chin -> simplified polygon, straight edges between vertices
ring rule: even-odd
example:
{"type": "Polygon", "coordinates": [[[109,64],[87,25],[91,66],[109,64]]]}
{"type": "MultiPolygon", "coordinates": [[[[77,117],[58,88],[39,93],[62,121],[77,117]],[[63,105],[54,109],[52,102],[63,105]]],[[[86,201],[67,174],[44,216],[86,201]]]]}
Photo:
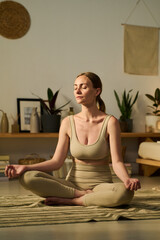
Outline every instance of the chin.
{"type": "Polygon", "coordinates": [[[81,104],[84,103],[80,100],[76,100],[77,104],[81,104]]]}
{"type": "Polygon", "coordinates": [[[79,98],[75,100],[78,102],[76,103],[80,103],[84,101],[80,98],[79,98]]]}

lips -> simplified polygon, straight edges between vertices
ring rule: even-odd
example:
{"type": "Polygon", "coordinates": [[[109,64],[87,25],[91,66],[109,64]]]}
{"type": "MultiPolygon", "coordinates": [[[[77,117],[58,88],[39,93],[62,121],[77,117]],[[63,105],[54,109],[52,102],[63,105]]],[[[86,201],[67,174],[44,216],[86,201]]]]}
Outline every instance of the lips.
{"type": "Polygon", "coordinates": [[[76,99],[82,99],[84,97],[80,96],[77,96],[76,99]]]}

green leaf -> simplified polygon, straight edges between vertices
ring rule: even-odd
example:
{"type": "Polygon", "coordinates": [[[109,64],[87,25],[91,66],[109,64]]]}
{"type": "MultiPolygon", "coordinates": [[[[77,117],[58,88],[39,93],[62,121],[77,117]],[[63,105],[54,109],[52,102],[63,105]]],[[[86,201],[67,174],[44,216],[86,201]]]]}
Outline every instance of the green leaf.
{"type": "Polygon", "coordinates": [[[151,95],[149,94],[145,94],[145,96],[149,98],[151,101],[155,102],[155,98],[151,95]]]}
{"type": "Polygon", "coordinates": [[[68,102],[55,110],[54,112],[58,112],[57,111],[59,112],[62,111],[63,106],[64,107],[72,101],[68,101],[68,102]]]}
{"type": "Polygon", "coordinates": [[[40,102],[43,109],[44,113],[52,115],[53,114],[57,114],[61,112],[63,107],[70,103],[72,101],[68,101],[67,103],[56,109],[55,105],[57,98],[57,97],[59,93],[60,89],[55,92],[57,93],[53,94],[53,90],[52,92],[51,88],[48,88],[47,90],[48,104],[44,103],[47,101],[45,101],[37,95],[32,93],[34,95],[40,99],[40,102]]]}
{"type": "Polygon", "coordinates": [[[60,90],[61,89],[57,90],[55,94],[54,94],[52,98],[49,102],[49,107],[50,105],[51,112],[54,112],[55,108],[55,104],[60,90]]]}
{"type": "Polygon", "coordinates": [[[47,90],[48,101],[50,102],[52,100],[53,96],[53,92],[49,87],[47,90]]]}
{"type": "Polygon", "coordinates": [[[139,93],[139,91],[138,91],[131,105],[131,107],[134,105],[137,100],[139,93]]]}
{"type": "Polygon", "coordinates": [[[121,113],[120,119],[123,120],[129,119],[131,117],[132,109],[133,104],[135,103],[138,97],[139,92],[137,92],[136,97],[135,95],[134,100],[132,100],[133,96],[129,94],[132,92],[132,89],[128,91],[128,94],[125,89],[122,95],[122,100],[120,103],[120,99],[116,91],[114,89],[114,92],[117,102],[119,108],[121,113]]]}
{"type": "Polygon", "coordinates": [[[119,97],[116,91],[114,89],[114,92],[118,106],[121,112],[121,105],[119,97]]]}
{"type": "Polygon", "coordinates": [[[155,91],[155,100],[160,101],[160,89],[158,87],[155,91]]]}

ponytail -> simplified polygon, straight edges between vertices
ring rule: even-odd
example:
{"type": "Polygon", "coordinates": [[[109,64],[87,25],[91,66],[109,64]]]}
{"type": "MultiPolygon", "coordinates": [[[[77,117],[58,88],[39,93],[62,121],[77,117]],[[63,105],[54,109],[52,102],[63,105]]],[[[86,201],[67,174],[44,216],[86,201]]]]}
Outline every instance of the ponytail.
{"type": "Polygon", "coordinates": [[[97,101],[98,109],[103,112],[105,113],[106,109],[105,104],[101,97],[100,96],[99,94],[97,97],[97,101]]]}

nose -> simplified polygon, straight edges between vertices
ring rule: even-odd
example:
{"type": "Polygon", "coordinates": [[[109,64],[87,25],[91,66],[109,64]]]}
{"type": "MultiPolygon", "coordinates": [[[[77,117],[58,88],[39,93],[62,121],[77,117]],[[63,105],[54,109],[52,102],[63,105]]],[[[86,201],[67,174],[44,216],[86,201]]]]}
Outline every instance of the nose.
{"type": "Polygon", "coordinates": [[[81,93],[80,85],[79,87],[78,85],[75,91],[77,94],[81,93]]]}

